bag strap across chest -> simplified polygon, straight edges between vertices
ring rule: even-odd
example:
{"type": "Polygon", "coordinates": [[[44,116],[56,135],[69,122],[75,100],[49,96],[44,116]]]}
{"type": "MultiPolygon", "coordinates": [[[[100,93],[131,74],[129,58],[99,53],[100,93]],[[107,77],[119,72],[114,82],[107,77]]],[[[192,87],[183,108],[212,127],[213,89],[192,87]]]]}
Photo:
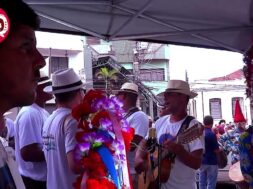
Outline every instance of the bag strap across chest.
{"type": "Polygon", "coordinates": [[[186,118],[181,125],[181,126],[176,136],[180,135],[180,133],[181,133],[187,129],[188,129],[190,122],[194,119],[196,119],[192,116],[187,116],[186,118]]]}
{"type": "Polygon", "coordinates": [[[124,117],[125,119],[129,117],[136,112],[137,112],[141,110],[137,107],[133,107],[135,108],[131,108],[124,117]]]}

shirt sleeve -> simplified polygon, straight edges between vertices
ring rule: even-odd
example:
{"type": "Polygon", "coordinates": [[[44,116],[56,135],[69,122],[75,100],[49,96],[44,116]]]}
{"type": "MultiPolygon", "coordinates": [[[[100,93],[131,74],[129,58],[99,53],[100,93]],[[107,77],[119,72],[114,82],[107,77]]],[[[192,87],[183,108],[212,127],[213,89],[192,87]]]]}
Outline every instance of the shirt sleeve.
{"type": "Polygon", "coordinates": [[[20,149],[21,149],[25,146],[36,143],[42,144],[42,130],[43,124],[38,117],[37,113],[34,111],[24,111],[18,121],[16,126],[18,129],[17,133],[19,136],[20,149]]]}
{"type": "Polygon", "coordinates": [[[129,123],[131,127],[135,129],[135,135],[139,135],[139,136],[143,137],[147,136],[148,129],[148,125],[149,123],[147,115],[146,115],[142,112],[137,112],[136,115],[135,114],[131,122],[132,123],[129,123]]]}
{"type": "Polygon", "coordinates": [[[65,142],[65,146],[66,152],[67,153],[70,151],[74,150],[75,147],[77,143],[77,142],[75,138],[75,134],[76,136],[78,122],[75,119],[71,118],[68,121],[67,119],[64,125],[65,142]]]}

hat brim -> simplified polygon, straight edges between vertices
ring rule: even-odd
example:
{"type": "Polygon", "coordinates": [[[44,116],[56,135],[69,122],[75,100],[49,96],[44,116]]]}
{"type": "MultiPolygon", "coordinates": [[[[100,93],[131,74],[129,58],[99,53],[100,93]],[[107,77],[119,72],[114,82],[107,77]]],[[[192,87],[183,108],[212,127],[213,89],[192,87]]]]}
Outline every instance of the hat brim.
{"type": "Polygon", "coordinates": [[[165,94],[163,93],[167,93],[174,92],[184,94],[190,97],[190,99],[195,98],[198,94],[192,91],[183,90],[171,89],[167,89],[163,92],[158,94],[160,96],[165,94]]]}
{"type": "Polygon", "coordinates": [[[40,82],[38,82],[38,85],[41,85],[47,83],[52,83],[51,79],[48,79],[40,82]]]}
{"type": "Polygon", "coordinates": [[[8,111],[3,114],[5,116],[12,114],[13,113],[8,111]]]}
{"type": "Polygon", "coordinates": [[[54,90],[53,90],[52,86],[48,86],[43,89],[44,92],[51,94],[58,94],[63,93],[70,92],[75,90],[84,88],[85,84],[83,83],[80,85],[64,89],[54,90]]]}
{"type": "Polygon", "coordinates": [[[130,89],[121,89],[117,92],[120,93],[130,93],[138,95],[138,92],[135,91],[130,89]]]}

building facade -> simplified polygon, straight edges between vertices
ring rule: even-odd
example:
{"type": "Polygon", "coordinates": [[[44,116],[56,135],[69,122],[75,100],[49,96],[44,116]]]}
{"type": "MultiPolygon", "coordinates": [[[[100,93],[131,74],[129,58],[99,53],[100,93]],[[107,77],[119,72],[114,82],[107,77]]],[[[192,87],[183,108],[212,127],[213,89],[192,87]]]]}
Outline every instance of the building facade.
{"type": "Polygon", "coordinates": [[[213,78],[209,80],[203,80],[195,81],[191,83],[191,88],[199,94],[195,99],[191,101],[191,105],[189,109],[191,113],[199,120],[202,121],[205,115],[209,115],[213,116],[215,123],[218,123],[221,119],[225,119],[226,123],[233,122],[235,103],[237,99],[239,100],[243,114],[247,120],[247,124],[252,124],[252,113],[250,105],[250,99],[246,97],[245,90],[246,88],[243,75],[242,70],[238,70],[231,74],[230,75],[217,78],[213,78]],[[236,76],[234,76],[235,72],[236,72],[240,73],[236,76]]]}

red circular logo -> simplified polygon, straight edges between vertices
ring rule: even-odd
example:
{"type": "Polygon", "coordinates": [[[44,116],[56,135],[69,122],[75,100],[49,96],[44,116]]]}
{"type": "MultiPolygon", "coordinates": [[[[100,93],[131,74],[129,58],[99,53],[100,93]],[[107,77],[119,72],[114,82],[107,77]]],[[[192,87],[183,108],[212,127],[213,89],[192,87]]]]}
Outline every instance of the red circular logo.
{"type": "Polygon", "coordinates": [[[3,9],[0,8],[0,43],[5,40],[6,37],[8,36],[10,28],[10,21],[6,13],[3,9]]]}

